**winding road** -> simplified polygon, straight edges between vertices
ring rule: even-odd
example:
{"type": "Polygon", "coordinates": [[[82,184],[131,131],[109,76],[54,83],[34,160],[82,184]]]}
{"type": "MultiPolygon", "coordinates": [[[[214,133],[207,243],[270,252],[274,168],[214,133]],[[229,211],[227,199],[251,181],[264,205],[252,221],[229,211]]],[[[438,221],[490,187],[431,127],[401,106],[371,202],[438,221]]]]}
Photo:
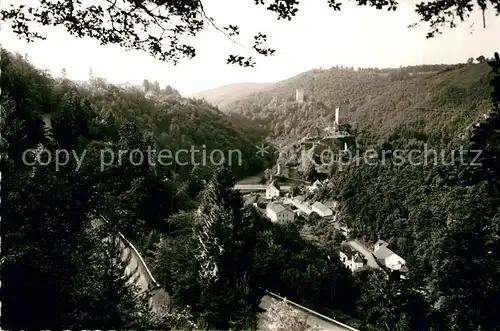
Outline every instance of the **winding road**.
{"type": "MultiPolygon", "coordinates": [[[[149,304],[154,313],[161,313],[166,311],[170,305],[171,301],[170,295],[162,288],[160,286],[153,276],[140,254],[133,244],[129,241],[120,233],[118,233],[119,237],[118,238],[120,246],[122,252],[121,257],[122,261],[129,261],[124,272],[130,277],[128,282],[138,287],[140,295],[149,291],[149,304]]],[[[101,219],[95,219],[93,223],[94,226],[99,226],[108,221],[103,217],[101,215],[101,219]]]]}
{"type": "MultiPolygon", "coordinates": [[[[171,297],[164,289],[160,287],[138,251],[131,242],[129,242],[120,232],[119,235],[120,246],[122,250],[122,261],[129,261],[125,271],[127,275],[131,275],[130,282],[138,287],[140,293],[149,292],[150,297],[148,302],[153,312],[160,314],[166,313],[171,305],[171,297]]],[[[320,330],[329,331],[360,331],[351,327],[290,301],[287,301],[293,310],[296,310],[302,316],[307,316],[308,324],[318,326],[320,330]]],[[[267,291],[266,295],[260,301],[259,308],[268,309],[273,302],[277,300],[285,300],[277,294],[267,291]]],[[[266,325],[269,319],[267,312],[258,314],[258,330],[267,330],[266,325]]],[[[98,226],[108,221],[104,218],[101,219],[95,219],[92,225],[98,226]]],[[[352,241],[355,246],[360,244],[352,241]]],[[[363,245],[358,247],[364,249],[363,245]]],[[[372,254],[365,249],[367,253],[372,254]]]]}

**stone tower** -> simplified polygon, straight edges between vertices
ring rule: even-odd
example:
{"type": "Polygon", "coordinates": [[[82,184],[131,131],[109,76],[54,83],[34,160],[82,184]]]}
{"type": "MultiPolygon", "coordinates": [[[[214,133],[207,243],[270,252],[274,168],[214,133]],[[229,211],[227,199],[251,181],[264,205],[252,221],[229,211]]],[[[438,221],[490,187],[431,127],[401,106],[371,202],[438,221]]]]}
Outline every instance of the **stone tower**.
{"type": "Polygon", "coordinates": [[[305,102],[304,101],[304,90],[301,88],[297,89],[296,90],[296,102],[301,103],[305,102]]]}
{"type": "Polygon", "coordinates": [[[345,136],[345,132],[341,132],[340,127],[340,106],[337,106],[335,110],[335,119],[332,125],[329,125],[326,129],[325,127],[325,131],[327,131],[329,137],[338,137],[345,136]]]}

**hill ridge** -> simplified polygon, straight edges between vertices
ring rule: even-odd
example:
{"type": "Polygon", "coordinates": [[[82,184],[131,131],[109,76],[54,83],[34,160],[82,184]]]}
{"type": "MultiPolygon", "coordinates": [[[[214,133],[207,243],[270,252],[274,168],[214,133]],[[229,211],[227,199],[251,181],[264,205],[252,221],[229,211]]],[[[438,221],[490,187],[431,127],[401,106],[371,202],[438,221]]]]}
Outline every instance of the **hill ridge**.
{"type": "Polygon", "coordinates": [[[355,70],[335,68],[309,71],[279,82],[271,88],[252,93],[220,108],[225,112],[235,113],[260,122],[267,122],[272,139],[296,140],[308,133],[324,128],[326,124],[334,121],[335,108],[341,106],[341,122],[350,124],[356,132],[372,142],[394,136],[405,136],[410,137],[422,135],[424,140],[447,143],[457,139],[457,133],[466,131],[471,124],[477,122],[490,107],[488,79],[490,71],[486,63],[467,65],[463,64],[451,65],[429,65],[392,69],[375,69],[355,70]],[[295,92],[296,88],[303,88],[305,99],[303,104],[295,103],[295,92]]]}

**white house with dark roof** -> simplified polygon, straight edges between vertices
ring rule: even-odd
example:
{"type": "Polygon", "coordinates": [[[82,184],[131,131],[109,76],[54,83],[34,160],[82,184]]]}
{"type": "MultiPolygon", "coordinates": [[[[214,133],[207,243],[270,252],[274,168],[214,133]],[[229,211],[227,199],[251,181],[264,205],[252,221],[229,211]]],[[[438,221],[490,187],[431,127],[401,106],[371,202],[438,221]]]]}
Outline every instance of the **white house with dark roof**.
{"type": "Polygon", "coordinates": [[[266,188],[266,199],[272,199],[280,196],[280,187],[276,182],[272,181],[266,188]]]}
{"type": "Polygon", "coordinates": [[[322,217],[326,217],[334,215],[332,210],[321,203],[317,201],[311,206],[312,211],[317,213],[322,217]]]}
{"type": "Polygon", "coordinates": [[[294,212],[293,212],[282,205],[278,203],[277,203],[272,202],[267,205],[266,210],[266,216],[270,218],[273,222],[277,222],[281,223],[293,221],[295,216],[294,212]]]}
{"type": "Polygon", "coordinates": [[[397,270],[399,271],[407,269],[403,268],[406,264],[405,260],[388,248],[388,243],[382,240],[378,240],[374,247],[374,251],[373,254],[378,261],[380,263],[393,271],[397,270]]]}
{"type": "Polygon", "coordinates": [[[362,267],[366,264],[365,263],[363,259],[358,252],[356,252],[349,247],[348,246],[344,246],[339,252],[340,259],[343,264],[353,272],[362,267]]]}

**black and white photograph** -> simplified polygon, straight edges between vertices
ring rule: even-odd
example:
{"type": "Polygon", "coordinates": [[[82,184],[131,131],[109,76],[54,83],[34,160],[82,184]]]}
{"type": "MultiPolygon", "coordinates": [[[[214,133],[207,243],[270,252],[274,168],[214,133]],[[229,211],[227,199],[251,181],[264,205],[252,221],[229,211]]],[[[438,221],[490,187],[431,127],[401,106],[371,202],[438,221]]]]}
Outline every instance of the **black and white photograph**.
{"type": "Polygon", "coordinates": [[[500,1],[494,0],[3,0],[0,4],[0,330],[331,331],[500,331],[500,1]]]}

